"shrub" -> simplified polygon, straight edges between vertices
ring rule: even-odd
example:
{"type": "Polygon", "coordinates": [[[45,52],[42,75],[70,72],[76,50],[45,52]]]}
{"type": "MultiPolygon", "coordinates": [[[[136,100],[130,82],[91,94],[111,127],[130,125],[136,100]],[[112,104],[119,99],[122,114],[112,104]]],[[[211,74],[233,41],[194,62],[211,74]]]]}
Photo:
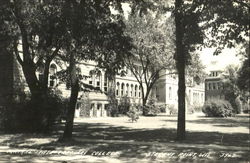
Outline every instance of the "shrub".
{"type": "Polygon", "coordinates": [[[176,115],[178,112],[177,106],[176,108],[175,106],[171,104],[172,105],[167,105],[167,109],[169,110],[169,114],[172,115],[176,115]]]}
{"type": "Polygon", "coordinates": [[[131,106],[130,98],[127,96],[123,96],[122,98],[121,96],[120,102],[118,106],[118,114],[122,114],[126,115],[129,110],[129,109],[131,106]]]}
{"type": "Polygon", "coordinates": [[[157,100],[154,98],[150,98],[148,101],[148,102],[144,108],[145,110],[146,115],[150,116],[154,116],[158,114],[159,112],[160,114],[160,108],[156,106],[156,104],[157,100]]]}
{"type": "Polygon", "coordinates": [[[203,106],[196,105],[192,105],[190,106],[189,107],[188,112],[192,113],[197,112],[202,112],[202,110],[203,106]]]}
{"type": "Polygon", "coordinates": [[[202,108],[204,107],[200,106],[195,106],[193,108],[195,113],[196,112],[202,112],[202,108]]]}
{"type": "Polygon", "coordinates": [[[242,109],[242,103],[239,97],[237,97],[232,103],[231,101],[231,105],[235,107],[232,108],[235,110],[233,110],[235,114],[237,114],[241,113],[242,109]]]}
{"type": "Polygon", "coordinates": [[[0,120],[0,124],[2,129],[7,132],[46,132],[51,131],[52,127],[56,120],[61,116],[63,112],[64,105],[63,103],[64,99],[60,96],[51,91],[50,91],[47,98],[35,99],[31,100],[29,99],[25,101],[12,101],[8,104],[1,108],[0,115],[1,119],[0,120]]]}
{"type": "Polygon", "coordinates": [[[139,118],[139,109],[135,106],[133,107],[127,112],[127,116],[129,117],[131,122],[137,122],[137,121],[139,118]]]}
{"type": "Polygon", "coordinates": [[[159,112],[162,113],[166,113],[166,104],[160,104],[162,105],[158,105],[159,112]]]}
{"type": "Polygon", "coordinates": [[[209,100],[211,101],[207,101],[204,106],[203,105],[202,111],[206,116],[211,117],[225,117],[232,116],[234,115],[232,106],[231,105],[228,101],[222,100],[209,100]]]}
{"type": "Polygon", "coordinates": [[[108,115],[110,115],[112,117],[116,117],[118,114],[118,101],[112,92],[111,88],[110,90],[109,88],[107,92],[108,101],[109,103],[107,107],[108,115]]]}
{"type": "Polygon", "coordinates": [[[80,105],[81,105],[80,110],[80,116],[83,117],[90,117],[91,104],[91,100],[90,100],[88,95],[86,95],[82,97],[80,105]]]}

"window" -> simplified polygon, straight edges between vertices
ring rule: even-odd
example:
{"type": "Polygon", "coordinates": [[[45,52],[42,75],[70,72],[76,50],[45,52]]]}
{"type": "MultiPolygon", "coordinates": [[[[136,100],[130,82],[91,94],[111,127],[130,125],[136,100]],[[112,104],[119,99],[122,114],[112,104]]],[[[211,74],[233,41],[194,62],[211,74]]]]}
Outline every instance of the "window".
{"type": "Polygon", "coordinates": [[[49,86],[51,87],[55,86],[55,80],[54,76],[50,76],[49,86]]]}
{"type": "Polygon", "coordinates": [[[101,77],[102,75],[100,71],[99,70],[95,76],[95,80],[96,86],[99,90],[101,86],[101,77]]]}
{"type": "Polygon", "coordinates": [[[90,80],[89,83],[91,86],[93,84],[92,80],[90,80]]]}
{"type": "Polygon", "coordinates": [[[137,85],[135,85],[135,92],[134,96],[137,97],[137,85]]]}
{"type": "Polygon", "coordinates": [[[116,96],[119,96],[120,84],[121,83],[117,82],[116,92],[116,96]]]}
{"type": "Polygon", "coordinates": [[[130,92],[130,96],[133,97],[133,92],[134,88],[132,84],[131,83],[130,92]]]}
{"type": "Polygon", "coordinates": [[[139,85],[139,90],[138,95],[140,99],[141,96],[141,87],[139,85]]]}
{"type": "Polygon", "coordinates": [[[216,90],[216,83],[213,83],[213,89],[216,90]]]}
{"type": "Polygon", "coordinates": [[[38,77],[39,81],[43,81],[43,74],[41,73],[40,72],[38,77]]]}
{"type": "Polygon", "coordinates": [[[129,91],[129,84],[126,84],[126,94],[128,97],[129,93],[128,95],[129,91]]]}
{"type": "Polygon", "coordinates": [[[54,64],[52,64],[49,69],[49,86],[52,87],[56,85],[56,65],[54,64]]]}
{"type": "Polygon", "coordinates": [[[97,81],[96,84],[96,86],[99,90],[100,88],[100,81],[97,81]]]}
{"type": "Polygon", "coordinates": [[[106,73],[104,75],[104,91],[107,92],[108,86],[107,87],[108,79],[106,73]]]}
{"type": "Polygon", "coordinates": [[[123,96],[124,92],[124,83],[122,83],[121,86],[121,96],[123,96]]]}
{"type": "Polygon", "coordinates": [[[169,87],[169,98],[171,101],[172,97],[172,89],[173,88],[169,87]]]}

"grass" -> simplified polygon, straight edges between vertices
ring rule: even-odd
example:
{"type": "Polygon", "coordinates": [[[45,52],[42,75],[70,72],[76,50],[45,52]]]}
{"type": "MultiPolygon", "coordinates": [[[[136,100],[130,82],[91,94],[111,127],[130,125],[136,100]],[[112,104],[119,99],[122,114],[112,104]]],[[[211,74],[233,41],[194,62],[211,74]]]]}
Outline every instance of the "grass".
{"type": "Polygon", "coordinates": [[[84,118],[75,120],[74,130],[73,134],[74,140],[64,143],[56,141],[62,132],[63,126],[59,126],[55,133],[48,135],[26,134],[8,135],[2,134],[0,137],[0,143],[1,147],[8,147],[8,150],[19,150],[23,149],[28,150],[71,151],[75,152],[74,157],[67,154],[55,154],[42,156],[36,153],[19,155],[21,154],[12,154],[0,149],[0,153],[4,154],[0,159],[3,162],[9,159],[15,158],[17,159],[12,161],[30,161],[34,162],[38,161],[51,162],[57,161],[76,162],[94,162],[150,162],[154,161],[159,162],[202,162],[206,161],[229,162],[244,162],[249,161],[250,144],[249,129],[249,115],[245,114],[230,118],[210,118],[199,115],[187,115],[186,126],[187,131],[186,136],[186,140],[179,142],[175,141],[177,121],[175,116],[170,116],[142,117],[135,123],[129,122],[127,117],[111,118],[84,118]],[[80,151],[88,152],[83,154],[75,154],[80,151]],[[112,152],[110,157],[109,152],[112,152]]]}

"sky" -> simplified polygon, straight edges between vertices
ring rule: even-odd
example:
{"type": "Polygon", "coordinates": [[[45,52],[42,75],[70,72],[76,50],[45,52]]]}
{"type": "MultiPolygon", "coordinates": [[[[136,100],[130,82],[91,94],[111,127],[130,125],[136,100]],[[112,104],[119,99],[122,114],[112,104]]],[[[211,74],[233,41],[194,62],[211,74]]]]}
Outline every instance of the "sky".
{"type": "MultiPolygon", "coordinates": [[[[211,48],[204,48],[200,53],[201,60],[204,65],[205,65],[206,69],[205,71],[208,72],[212,70],[222,70],[229,65],[240,65],[241,61],[239,56],[238,58],[236,55],[238,53],[236,49],[227,49],[229,48],[224,49],[220,55],[216,56],[213,55],[215,49],[211,48]]],[[[123,3],[122,6],[124,12],[125,18],[127,18],[129,13],[131,10],[128,3],[123,3]]],[[[111,11],[114,13],[117,11],[111,11]]],[[[168,16],[170,16],[169,14],[168,16]]]]}
{"type": "Polygon", "coordinates": [[[201,55],[200,55],[202,63],[206,66],[206,71],[208,72],[212,70],[223,70],[226,66],[231,65],[238,65],[242,62],[241,61],[240,57],[236,57],[237,51],[236,49],[224,49],[220,55],[214,56],[213,53],[215,49],[211,48],[206,48],[201,51],[201,55]]]}

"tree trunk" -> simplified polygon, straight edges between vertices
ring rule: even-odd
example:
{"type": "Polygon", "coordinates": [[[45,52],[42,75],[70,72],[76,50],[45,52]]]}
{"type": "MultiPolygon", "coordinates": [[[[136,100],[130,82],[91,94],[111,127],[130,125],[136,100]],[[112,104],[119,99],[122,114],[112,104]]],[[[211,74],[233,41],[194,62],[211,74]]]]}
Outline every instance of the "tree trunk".
{"type": "Polygon", "coordinates": [[[44,94],[47,94],[48,89],[49,71],[50,65],[50,61],[46,61],[45,63],[43,75],[43,80],[41,84],[42,90],[44,94]]]}
{"type": "Polygon", "coordinates": [[[117,108],[118,106],[116,97],[115,92],[116,94],[116,86],[115,73],[111,73],[113,74],[109,74],[108,77],[108,93],[109,105],[109,109],[111,116],[117,116],[118,112],[117,108]]]}
{"type": "Polygon", "coordinates": [[[67,118],[63,135],[62,140],[68,140],[72,138],[72,134],[74,121],[75,108],[76,106],[79,89],[78,76],[77,78],[76,69],[76,65],[74,55],[72,52],[70,55],[70,71],[71,89],[71,93],[69,105],[68,107],[67,118]]]}
{"type": "Polygon", "coordinates": [[[184,52],[184,48],[185,48],[183,44],[184,31],[183,16],[182,9],[181,9],[183,2],[182,0],[175,0],[175,9],[176,9],[175,13],[176,33],[176,60],[178,75],[178,115],[177,134],[177,140],[184,140],[185,138],[185,88],[186,90],[185,81],[185,71],[186,57],[184,52]]]}
{"type": "Polygon", "coordinates": [[[147,87],[146,94],[144,92],[142,97],[143,99],[142,98],[143,103],[142,101],[143,109],[143,115],[145,116],[147,114],[146,110],[145,106],[146,108],[147,101],[150,93],[150,89],[151,88],[147,87]],[[145,95],[144,96],[144,94],[145,94],[145,95]]]}
{"type": "Polygon", "coordinates": [[[22,67],[25,78],[27,83],[30,90],[31,96],[32,99],[36,99],[40,97],[41,97],[42,94],[40,84],[37,78],[36,73],[36,69],[32,65],[25,62],[24,62],[22,67]]]}

